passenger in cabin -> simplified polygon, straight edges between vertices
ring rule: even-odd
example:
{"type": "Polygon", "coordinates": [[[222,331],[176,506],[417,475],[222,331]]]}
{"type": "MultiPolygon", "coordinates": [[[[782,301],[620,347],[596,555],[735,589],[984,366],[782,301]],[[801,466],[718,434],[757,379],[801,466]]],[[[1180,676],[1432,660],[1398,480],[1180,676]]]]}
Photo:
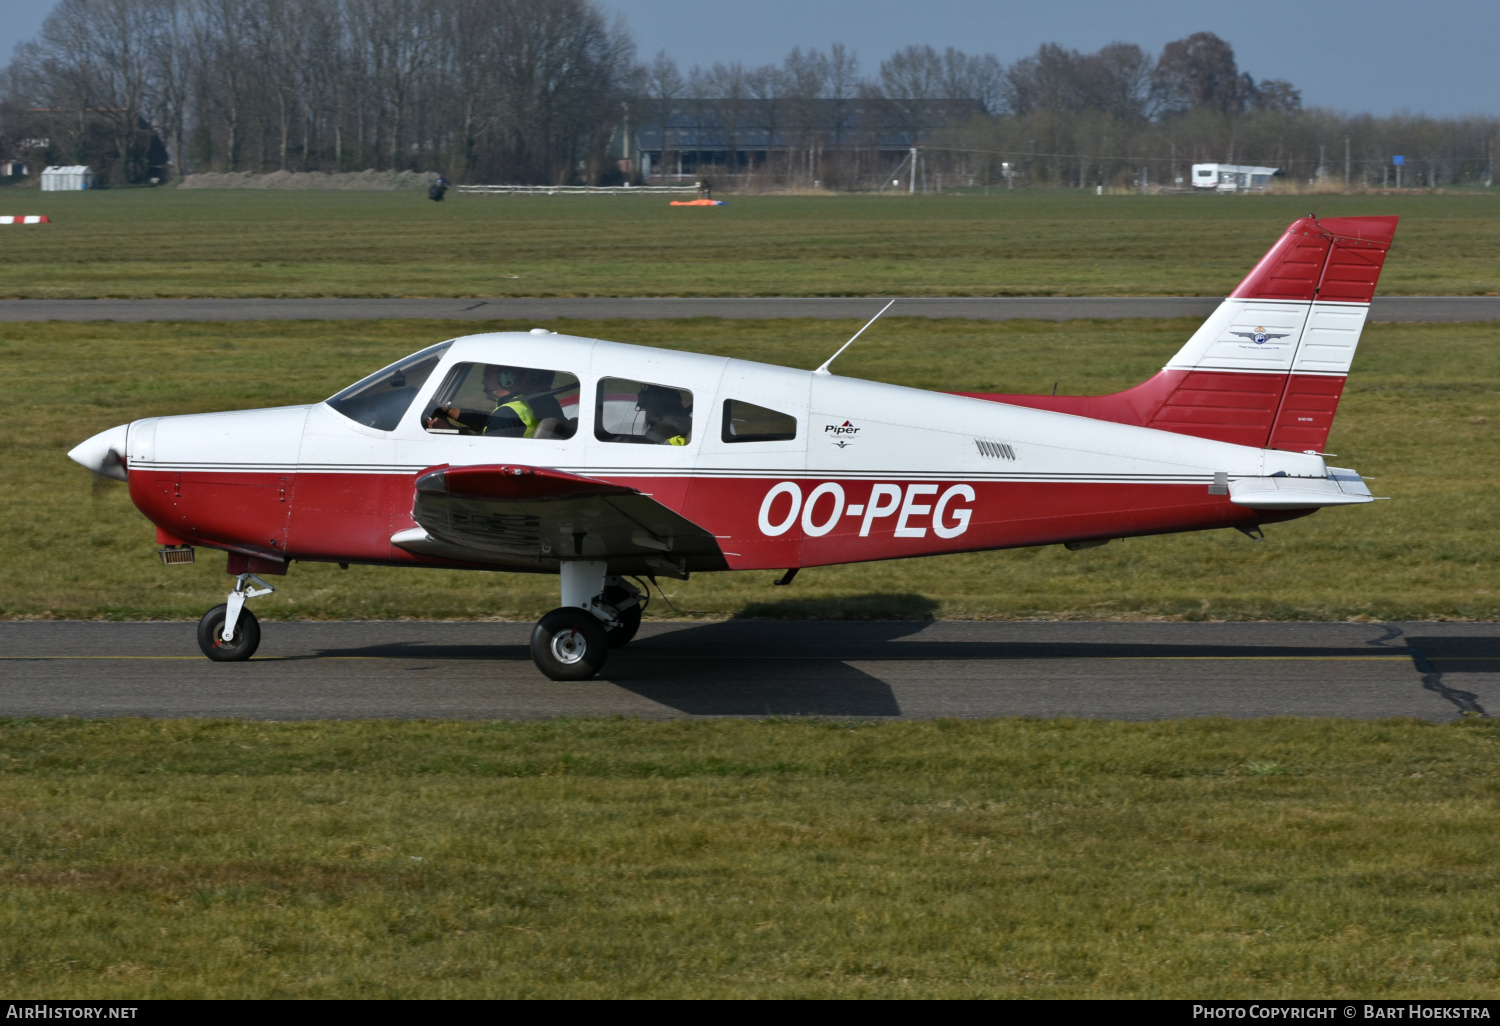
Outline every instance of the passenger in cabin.
{"type": "Polygon", "coordinates": [[[645,414],[645,432],[640,438],[648,443],[683,446],[688,443],[691,433],[692,410],[690,406],[684,406],[681,391],[658,385],[646,384],[638,391],[636,408],[645,414]]]}

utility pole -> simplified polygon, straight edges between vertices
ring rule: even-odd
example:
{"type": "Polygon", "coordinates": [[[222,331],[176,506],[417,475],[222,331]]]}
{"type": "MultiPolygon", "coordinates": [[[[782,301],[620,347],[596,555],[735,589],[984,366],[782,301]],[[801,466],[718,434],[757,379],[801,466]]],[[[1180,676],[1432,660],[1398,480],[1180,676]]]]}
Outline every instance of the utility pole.
{"type": "Polygon", "coordinates": [[[628,102],[622,100],[623,120],[623,139],[622,154],[627,184],[630,180],[630,126],[628,102]]]}
{"type": "Polygon", "coordinates": [[[913,146],[910,150],[909,157],[911,162],[911,166],[909,174],[909,187],[908,192],[910,196],[915,193],[916,172],[918,153],[917,148],[913,146]]]}
{"type": "Polygon", "coordinates": [[[1345,142],[1344,190],[1348,191],[1350,187],[1351,175],[1350,137],[1346,134],[1345,142]]]}

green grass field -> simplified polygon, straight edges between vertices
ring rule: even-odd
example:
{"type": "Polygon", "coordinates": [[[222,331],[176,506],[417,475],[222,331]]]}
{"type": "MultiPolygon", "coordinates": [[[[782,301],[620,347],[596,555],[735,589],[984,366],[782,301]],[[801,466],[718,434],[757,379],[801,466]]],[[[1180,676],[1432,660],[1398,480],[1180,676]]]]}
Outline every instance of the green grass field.
{"type": "MultiPolygon", "coordinates": [[[[0,720],[0,988],[25,998],[352,997],[1143,997],[1492,998],[1497,958],[1497,737],[1492,722],[1199,721],[1132,724],[1064,720],[855,724],[803,721],[297,723],[0,720]]],[[[53,215],[48,228],[0,228],[0,296],[347,295],[1223,294],[1297,214],[1398,213],[1405,218],[1381,285],[1383,294],[1500,293],[1500,236],[1492,197],[1098,197],[1063,194],[928,197],[736,197],[725,209],[673,211],[655,200],[459,198],[439,206],[412,194],[119,191],[47,196],[10,190],[11,212],[53,215]]],[[[1392,501],[1273,526],[1262,544],[1228,531],[1129,541],[1071,554],[1057,547],[807,570],[791,589],[770,587],[771,574],[707,574],[666,590],[691,615],[775,617],[1496,618],[1500,519],[1493,498],[1500,364],[1495,325],[1376,325],[1368,329],[1329,446],[1392,501]]],[[[0,617],[196,618],[227,589],[221,558],[169,569],[155,561],[153,532],[118,484],[97,484],[63,454],[91,433],[138,417],[316,401],[393,358],[450,335],[523,324],[277,322],[228,324],[0,324],[4,538],[0,540],[0,617]]],[[[1156,371],[1197,325],[1188,320],[1001,324],[890,318],[840,359],[839,372],[933,388],[1086,393],[1126,388],[1156,371]]],[[[299,565],[255,611],[264,618],[534,617],[556,604],[555,580],[528,576],[299,565]]],[[[550,322],[556,330],[812,368],[851,334],[855,323],[702,321],[550,322]]]]}
{"type": "Polygon", "coordinates": [[[0,723],[0,989],[24,999],[288,997],[818,997],[1493,998],[1500,950],[1497,737],[1489,720],[1448,725],[1286,720],[1108,724],[1064,720],[855,724],[815,722],[257,723],[113,720],[0,723]]]}
{"type": "MultiPolygon", "coordinates": [[[[1500,618],[1500,522],[1492,486],[1500,421],[1500,350],[1494,325],[1375,325],[1368,328],[1329,443],[1339,465],[1357,468],[1390,501],[1272,526],[1259,544],[1231,531],[1131,540],[1079,553],[1051,547],[807,570],[791,588],[772,588],[771,573],[701,575],[688,584],[664,583],[675,605],[692,615],[773,617],[1360,618],[1500,618]]],[[[0,445],[9,485],[0,496],[0,617],[193,618],[224,597],[223,558],[206,551],[194,567],[164,567],[155,559],[153,527],[134,510],[122,485],[99,486],[63,454],[98,430],[140,417],[316,401],[396,357],[453,334],[481,330],[474,324],[278,322],[229,324],[12,324],[0,328],[0,396],[12,417],[0,445]]],[[[1047,323],[938,321],[892,318],[868,332],[839,362],[840,372],[934,388],[1073,393],[1105,392],[1142,381],[1172,355],[1196,325],[1186,320],[1047,323]]],[[[551,577],[299,564],[255,610],[262,618],[534,618],[556,605],[556,580],[551,577]]],[[[817,321],[553,322],[559,330],[811,368],[822,362],[858,325],[817,321]]],[[[651,615],[672,615],[659,601],[651,615]]]]}
{"type": "Polygon", "coordinates": [[[673,209],[665,197],[456,197],[437,205],[418,192],[363,193],[120,189],[74,194],[0,191],[15,213],[47,213],[51,226],[0,227],[0,298],[236,296],[1223,295],[1246,273],[1292,220],[1301,215],[1398,214],[1404,218],[1379,290],[1383,294],[1500,294],[1500,200],[1486,193],[1421,196],[1110,196],[1050,191],[932,196],[735,196],[727,207],[673,209]]]}

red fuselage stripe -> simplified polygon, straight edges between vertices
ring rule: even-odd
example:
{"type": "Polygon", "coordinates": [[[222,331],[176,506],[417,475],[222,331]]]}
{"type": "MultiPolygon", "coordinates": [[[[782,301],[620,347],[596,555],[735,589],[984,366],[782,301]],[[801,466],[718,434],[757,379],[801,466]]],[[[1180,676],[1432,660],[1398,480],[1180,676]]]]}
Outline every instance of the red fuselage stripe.
{"type": "MultiPolygon", "coordinates": [[[[1225,495],[1210,495],[1207,484],[1115,481],[928,480],[793,477],[608,477],[613,482],[648,494],[715,536],[734,570],[810,566],[1043,544],[1090,537],[1120,537],[1259,524],[1304,515],[1305,511],[1256,511],[1232,504],[1225,495]]],[[[393,534],[416,527],[411,517],[415,474],[178,472],[138,470],[130,472],[131,497],[144,514],[166,532],[187,542],[262,554],[274,558],[404,565],[452,566],[453,562],[400,550],[389,543],[393,534]]]]}

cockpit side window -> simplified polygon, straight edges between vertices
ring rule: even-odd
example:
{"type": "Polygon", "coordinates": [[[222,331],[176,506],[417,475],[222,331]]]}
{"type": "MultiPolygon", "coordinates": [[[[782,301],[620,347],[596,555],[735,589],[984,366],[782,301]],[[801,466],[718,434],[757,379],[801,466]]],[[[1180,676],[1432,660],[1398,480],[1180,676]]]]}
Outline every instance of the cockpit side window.
{"type": "Polygon", "coordinates": [[[728,399],[724,403],[721,439],[727,443],[783,441],[796,439],[797,422],[796,418],[786,414],[740,400],[728,399]]]}
{"type": "Polygon", "coordinates": [[[693,398],[691,391],[670,386],[617,378],[602,378],[598,384],[595,432],[599,440],[608,442],[684,446],[691,442],[693,398]]]}
{"type": "Polygon", "coordinates": [[[450,345],[451,341],[430,347],[403,359],[350,386],[327,400],[328,405],[341,414],[363,425],[382,431],[394,430],[450,345]]]}
{"type": "Polygon", "coordinates": [[[452,368],[422,419],[428,432],[533,439],[568,439],[576,432],[579,407],[580,388],[578,378],[569,372],[498,364],[458,363],[452,368]]]}

